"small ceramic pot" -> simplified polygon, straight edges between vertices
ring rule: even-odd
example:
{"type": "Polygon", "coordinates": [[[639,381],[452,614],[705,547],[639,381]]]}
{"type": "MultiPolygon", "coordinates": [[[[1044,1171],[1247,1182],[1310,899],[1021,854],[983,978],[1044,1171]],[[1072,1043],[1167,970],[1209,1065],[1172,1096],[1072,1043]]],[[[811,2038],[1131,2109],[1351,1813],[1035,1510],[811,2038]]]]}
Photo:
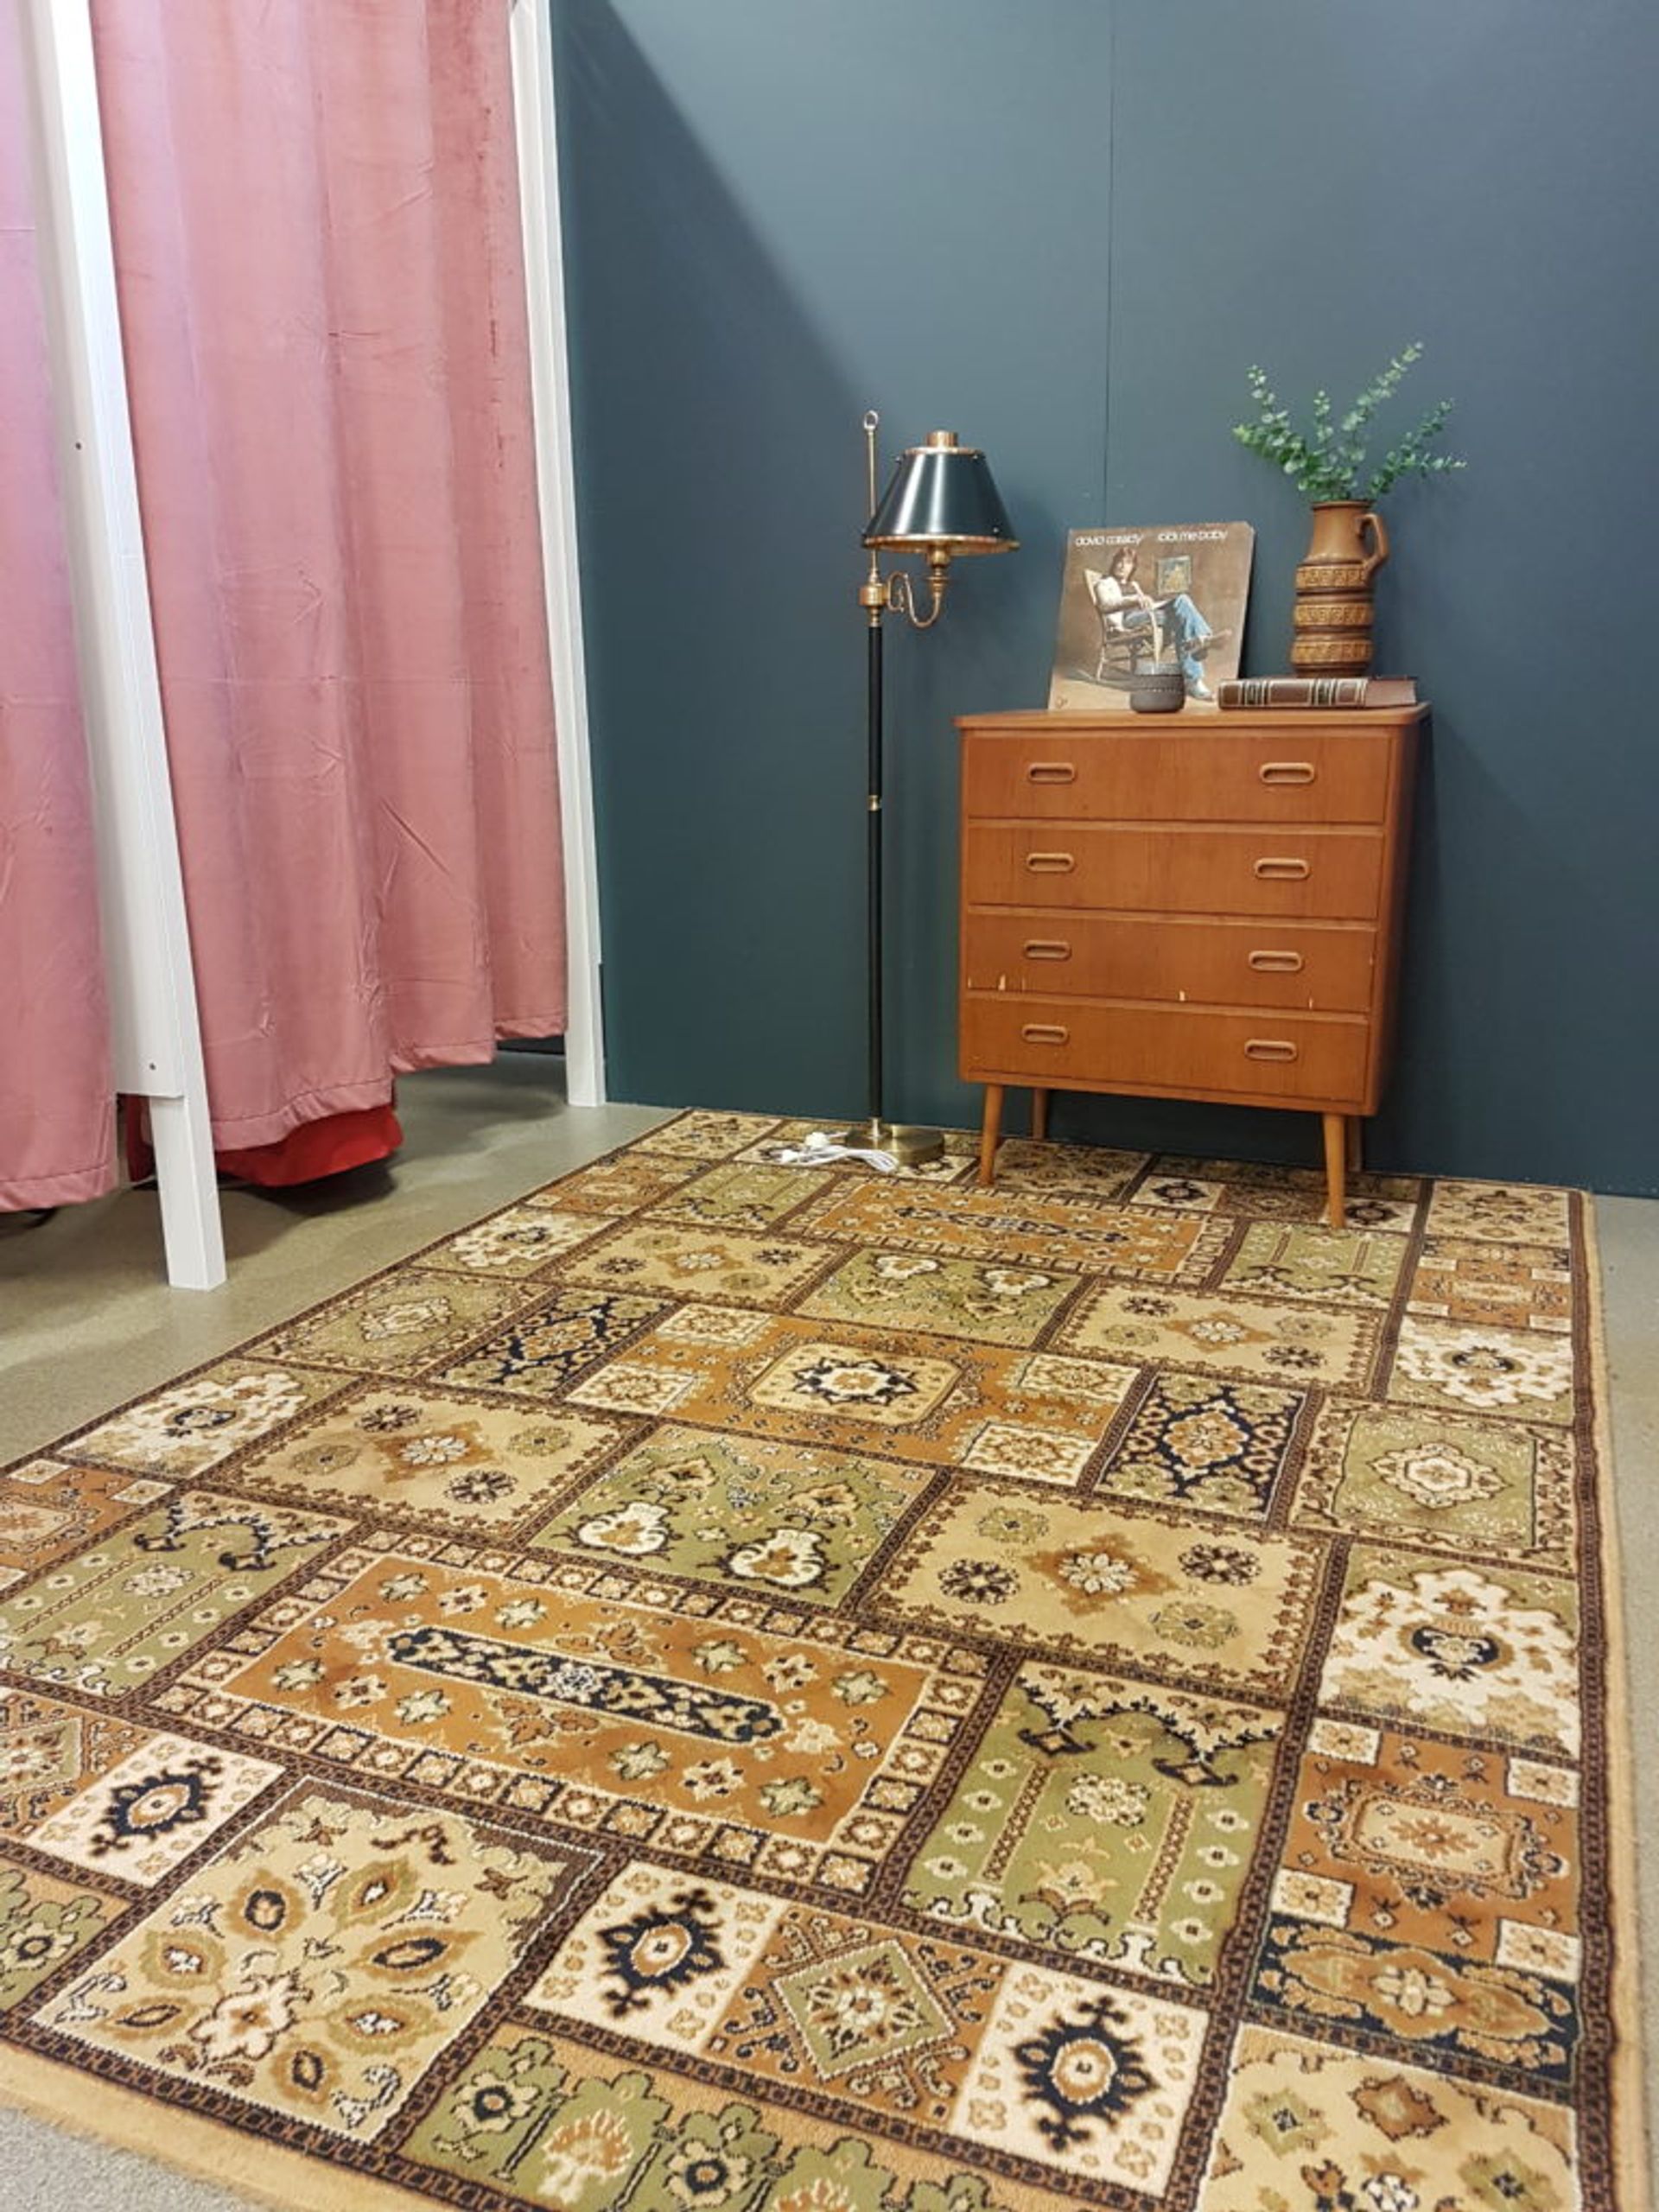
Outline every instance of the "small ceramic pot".
{"type": "Polygon", "coordinates": [[[1144,713],[1168,713],[1181,710],[1185,700],[1185,682],[1180,669],[1141,671],[1132,677],[1129,685],[1129,704],[1133,710],[1144,713]]]}

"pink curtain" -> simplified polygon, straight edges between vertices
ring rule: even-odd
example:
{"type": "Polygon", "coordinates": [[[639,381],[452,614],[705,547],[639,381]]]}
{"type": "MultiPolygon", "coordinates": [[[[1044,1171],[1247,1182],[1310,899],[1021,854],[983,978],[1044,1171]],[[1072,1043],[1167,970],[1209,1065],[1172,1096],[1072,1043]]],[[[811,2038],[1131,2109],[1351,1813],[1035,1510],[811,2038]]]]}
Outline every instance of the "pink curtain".
{"type": "Polygon", "coordinates": [[[489,1058],[498,1037],[559,1033],[565,1020],[563,912],[553,724],[543,600],[505,5],[451,0],[93,0],[93,23],[141,499],[215,1141],[222,1148],[269,1144],[308,1120],[385,1101],[394,1071],[489,1058]]]}
{"type": "Polygon", "coordinates": [[[0,1210],[45,1207],[98,1196],[115,1183],[114,1115],[87,762],[80,715],[35,232],[16,0],[0,0],[0,1210]]]}

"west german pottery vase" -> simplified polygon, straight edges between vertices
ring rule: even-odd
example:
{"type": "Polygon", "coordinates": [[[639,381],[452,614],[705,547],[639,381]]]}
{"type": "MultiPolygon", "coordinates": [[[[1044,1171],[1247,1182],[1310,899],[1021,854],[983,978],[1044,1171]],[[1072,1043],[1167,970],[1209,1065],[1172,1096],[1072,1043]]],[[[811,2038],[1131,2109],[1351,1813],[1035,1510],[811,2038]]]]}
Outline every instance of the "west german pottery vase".
{"type": "Polygon", "coordinates": [[[1308,550],[1296,571],[1291,661],[1294,671],[1311,677],[1362,676],[1369,672],[1372,658],[1373,577],[1389,556],[1389,541],[1381,517],[1363,500],[1315,502],[1312,507],[1312,534],[1308,550]]]}

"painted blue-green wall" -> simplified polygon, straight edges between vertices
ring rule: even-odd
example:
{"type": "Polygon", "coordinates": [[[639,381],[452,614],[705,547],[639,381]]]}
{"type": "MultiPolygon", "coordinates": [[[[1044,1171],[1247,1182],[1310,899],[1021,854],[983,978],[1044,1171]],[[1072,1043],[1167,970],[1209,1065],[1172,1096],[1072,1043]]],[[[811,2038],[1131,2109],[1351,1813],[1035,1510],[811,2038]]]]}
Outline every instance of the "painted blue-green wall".
{"type": "MultiPolygon", "coordinates": [[[[1398,1074],[1370,1148],[1380,1165],[1659,1188],[1659,870],[1652,858],[1659,771],[1649,636],[1658,605],[1659,296],[1651,237],[1659,175],[1649,93],[1659,67],[1659,10],[1639,0],[1570,12],[1541,0],[558,0],[555,10],[613,1095],[828,1115],[856,1108],[862,1082],[862,638],[857,607],[864,408],[880,408],[888,448],[943,426],[987,448],[1025,544],[1011,560],[959,563],[945,623],[921,638],[889,625],[891,1103],[915,1119],[971,1122],[977,1101],[955,1080],[955,713],[1042,702],[1065,531],[1097,522],[1247,516],[1260,533],[1246,669],[1284,665],[1292,568],[1306,529],[1295,494],[1230,440],[1249,362],[1269,363],[1286,394],[1354,386],[1408,338],[1427,343],[1414,402],[1452,392],[1466,475],[1390,498],[1397,556],[1381,582],[1378,665],[1414,671],[1436,713],[1419,816],[1398,1074]]],[[[1305,1122],[1151,1102],[1065,1100],[1058,1129],[1129,1142],[1311,1158],[1305,1122]]]]}

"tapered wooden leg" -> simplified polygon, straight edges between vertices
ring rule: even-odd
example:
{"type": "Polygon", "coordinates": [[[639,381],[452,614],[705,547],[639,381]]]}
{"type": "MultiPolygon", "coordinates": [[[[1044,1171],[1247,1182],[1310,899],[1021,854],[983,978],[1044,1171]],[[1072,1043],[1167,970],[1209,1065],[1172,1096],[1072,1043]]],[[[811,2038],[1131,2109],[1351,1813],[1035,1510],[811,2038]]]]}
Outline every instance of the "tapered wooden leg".
{"type": "Polygon", "coordinates": [[[1345,1117],[1338,1113],[1326,1113],[1323,1116],[1324,1143],[1327,1185],[1327,1222],[1334,1230],[1344,1227],[1344,1179],[1346,1140],[1344,1126],[1345,1117]]]}
{"type": "Polygon", "coordinates": [[[1033,1088],[1031,1101],[1031,1134],[1033,1140],[1041,1141],[1046,1137],[1050,1091],[1045,1088],[1033,1088]]]}
{"type": "Polygon", "coordinates": [[[1351,1175],[1359,1173],[1363,1166],[1362,1153],[1363,1120],[1357,1116],[1345,1116],[1346,1132],[1345,1161],[1348,1173],[1351,1175]]]}
{"type": "Polygon", "coordinates": [[[978,1175],[979,1185],[988,1187],[993,1183],[995,1157],[1000,1137],[1004,1089],[1001,1084],[987,1084],[985,1088],[978,1175]]]}

